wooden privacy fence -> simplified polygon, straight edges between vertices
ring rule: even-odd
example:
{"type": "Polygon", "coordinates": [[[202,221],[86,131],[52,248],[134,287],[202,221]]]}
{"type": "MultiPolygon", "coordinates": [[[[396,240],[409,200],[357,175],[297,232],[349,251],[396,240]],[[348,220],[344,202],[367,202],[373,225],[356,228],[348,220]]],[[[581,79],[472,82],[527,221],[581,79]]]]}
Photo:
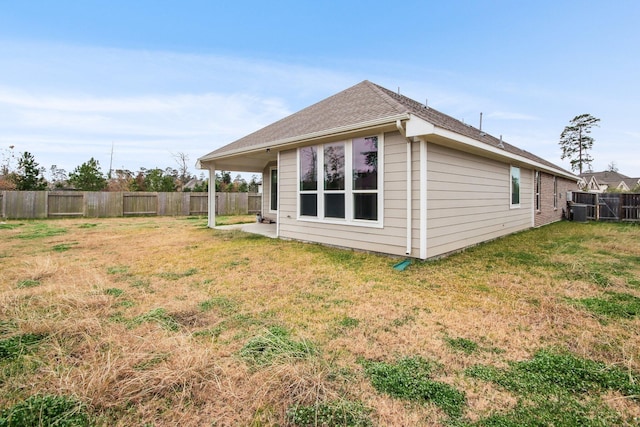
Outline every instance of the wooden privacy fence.
{"type": "MultiPolygon", "coordinates": [[[[68,217],[116,217],[141,215],[170,216],[208,215],[208,193],[194,192],[87,192],[65,191],[1,191],[0,196],[0,217],[10,219],[26,219],[68,217]]],[[[257,213],[261,211],[261,194],[249,193],[216,193],[216,215],[227,215],[257,213]]]]}
{"type": "Polygon", "coordinates": [[[575,204],[586,205],[586,218],[591,220],[614,221],[640,221],[640,193],[600,193],[578,192],[572,192],[572,196],[571,201],[575,204]]]}

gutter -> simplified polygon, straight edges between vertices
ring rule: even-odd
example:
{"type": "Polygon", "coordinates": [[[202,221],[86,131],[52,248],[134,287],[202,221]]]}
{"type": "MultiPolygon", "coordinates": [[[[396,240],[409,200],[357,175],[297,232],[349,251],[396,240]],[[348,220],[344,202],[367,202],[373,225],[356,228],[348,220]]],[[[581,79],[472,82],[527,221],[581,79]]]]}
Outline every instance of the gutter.
{"type": "Polygon", "coordinates": [[[412,142],[414,141],[406,136],[406,130],[399,118],[396,122],[396,126],[401,135],[407,140],[406,151],[406,209],[407,213],[406,228],[406,255],[410,255],[412,250],[412,142]]]}
{"type": "Polygon", "coordinates": [[[254,152],[260,152],[268,149],[281,149],[292,144],[302,144],[322,137],[368,129],[373,127],[392,124],[399,120],[406,120],[411,117],[408,113],[400,114],[358,123],[310,133],[304,135],[285,138],[278,140],[256,144],[249,147],[242,147],[223,152],[218,155],[211,153],[199,158],[195,165],[202,167],[202,163],[234,156],[240,154],[248,154],[254,152]]]}

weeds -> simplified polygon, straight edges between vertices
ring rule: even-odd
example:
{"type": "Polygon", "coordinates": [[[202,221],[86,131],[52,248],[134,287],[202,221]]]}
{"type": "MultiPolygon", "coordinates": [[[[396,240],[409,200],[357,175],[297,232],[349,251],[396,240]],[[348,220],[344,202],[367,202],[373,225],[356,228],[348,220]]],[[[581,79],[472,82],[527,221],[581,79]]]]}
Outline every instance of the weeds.
{"type": "Polygon", "coordinates": [[[156,323],[164,329],[173,332],[178,331],[180,327],[179,323],[163,308],[158,308],[152,310],[147,313],[143,314],[132,319],[127,323],[130,327],[134,327],[146,322],[156,323]]]}
{"type": "Polygon", "coordinates": [[[366,407],[360,402],[353,402],[345,400],[338,400],[324,403],[318,403],[314,405],[294,405],[287,409],[287,418],[290,423],[296,426],[304,427],[325,426],[366,427],[374,425],[370,417],[371,409],[366,407]]]}
{"type": "Polygon", "coordinates": [[[23,334],[0,340],[0,360],[13,360],[17,359],[21,356],[27,354],[32,353],[46,336],[35,334],[23,334]]]}
{"type": "Polygon", "coordinates": [[[579,358],[569,353],[561,353],[548,350],[541,350],[530,360],[512,363],[508,369],[500,369],[488,366],[475,366],[467,370],[466,374],[471,377],[493,382],[510,391],[522,396],[517,407],[508,413],[494,415],[476,424],[481,426],[540,425],[552,424],[557,425],[603,426],[617,424],[620,420],[619,416],[597,402],[585,403],[577,396],[593,392],[616,391],[636,400],[640,399],[640,375],[586,359],[579,358]]]}
{"type": "Polygon", "coordinates": [[[158,276],[169,280],[177,280],[182,278],[191,276],[197,273],[199,269],[193,268],[191,268],[183,272],[177,273],[171,272],[159,273],[158,276]]]}
{"type": "Polygon", "coordinates": [[[277,326],[272,326],[261,335],[253,338],[247,342],[239,352],[240,357],[253,366],[262,367],[273,364],[289,362],[296,359],[304,359],[318,352],[311,343],[305,340],[297,341],[291,339],[289,331],[284,328],[277,326]]]}
{"type": "Polygon", "coordinates": [[[29,226],[19,234],[18,233],[17,238],[22,239],[28,240],[35,239],[44,238],[56,236],[67,233],[68,230],[65,228],[57,228],[48,223],[44,222],[38,222],[29,226]]]}
{"type": "Polygon", "coordinates": [[[454,350],[463,352],[468,355],[473,353],[477,351],[479,347],[477,343],[471,340],[464,338],[455,338],[445,337],[444,339],[448,346],[454,350]]]}
{"type": "Polygon", "coordinates": [[[234,313],[238,307],[238,303],[228,298],[224,297],[214,297],[199,303],[200,310],[204,312],[209,311],[215,308],[219,309],[222,314],[228,315],[234,313]]]}
{"type": "Polygon", "coordinates": [[[432,403],[438,406],[448,415],[454,417],[459,417],[462,413],[466,401],[464,393],[445,383],[431,380],[433,364],[418,356],[401,358],[395,363],[364,361],[362,363],[366,374],[377,391],[388,394],[393,397],[423,404],[432,403]]]}
{"type": "Polygon", "coordinates": [[[36,287],[41,285],[41,283],[39,280],[28,279],[24,280],[18,281],[17,288],[27,288],[36,287]]]}
{"type": "Polygon", "coordinates": [[[21,402],[16,404],[0,413],[0,427],[22,427],[45,426],[68,427],[79,427],[90,426],[90,420],[84,405],[75,399],[67,396],[39,395],[34,395],[21,402]]]}
{"type": "Polygon", "coordinates": [[[600,298],[591,298],[577,299],[573,301],[595,314],[606,317],[613,318],[625,318],[627,319],[636,317],[640,315],[640,298],[634,296],[626,293],[606,292],[604,296],[600,298]]]}

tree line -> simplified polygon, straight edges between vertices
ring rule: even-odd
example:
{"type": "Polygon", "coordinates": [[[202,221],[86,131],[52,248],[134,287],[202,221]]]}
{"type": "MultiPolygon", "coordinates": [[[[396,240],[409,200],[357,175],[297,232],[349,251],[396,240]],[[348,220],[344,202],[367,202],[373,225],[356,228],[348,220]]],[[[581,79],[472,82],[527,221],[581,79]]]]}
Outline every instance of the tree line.
{"type": "MultiPolygon", "coordinates": [[[[149,169],[142,167],[136,172],[124,169],[110,170],[107,174],[103,173],[98,160],[92,158],[78,166],[70,174],[54,165],[47,169],[39,165],[32,153],[25,151],[16,157],[13,151],[14,146],[2,151],[2,162],[0,166],[0,190],[36,191],[41,190],[115,191],[129,191],[168,192],[183,191],[208,192],[209,180],[204,178],[204,172],[198,177],[190,173],[188,166],[188,157],[183,152],[173,155],[178,164],[178,168],[153,168],[149,169]]],[[[216,172],[216,192],[257,192],[260,182],[255,174],[248,183],[240,174],[232,179],[229,171],[216,172]]]]}

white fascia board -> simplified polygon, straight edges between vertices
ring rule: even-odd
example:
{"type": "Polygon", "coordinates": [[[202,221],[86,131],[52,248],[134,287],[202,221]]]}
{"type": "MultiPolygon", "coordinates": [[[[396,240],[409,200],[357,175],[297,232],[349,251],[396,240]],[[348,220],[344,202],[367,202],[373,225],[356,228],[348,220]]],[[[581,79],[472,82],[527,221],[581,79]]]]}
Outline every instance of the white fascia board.
{"type": "Polygon", "coordinates": [[[415,137],[432,134],[435,132],[435,125],[424,120],[416,116],[411,114],[409,119],[406,123],[406,137],[415,137]]]}
{"type": "Polygon", "coordinates": [[[416,137],[433,135],[437,135],[492,154],[501,157],[509,159],[519,163],[529,165],[537,169],[542,170],[573,180],[578,181],[578,178],[559,169],[553,168],[519,155],[508,152],[498,147],[495,147],[466,136],[436,126],[418,117],[411,115],[409,120],[406,123],[406,137],[416,137]]]}
{"type": "Polygon", "coordinates": [[[206,162],[236,155],[269,149],[280,149],[292,144],[297,144],[332,135],[339,135],[344,133],[357,131],[389,124],[394,124],[398,120],[405,120],[409,119],[410,115],[405,113],[358,123],[320,131],[307,134],[254,145],[224,152],[219,155],[206,155],[198,159],[199,162],[206,162]]]}

